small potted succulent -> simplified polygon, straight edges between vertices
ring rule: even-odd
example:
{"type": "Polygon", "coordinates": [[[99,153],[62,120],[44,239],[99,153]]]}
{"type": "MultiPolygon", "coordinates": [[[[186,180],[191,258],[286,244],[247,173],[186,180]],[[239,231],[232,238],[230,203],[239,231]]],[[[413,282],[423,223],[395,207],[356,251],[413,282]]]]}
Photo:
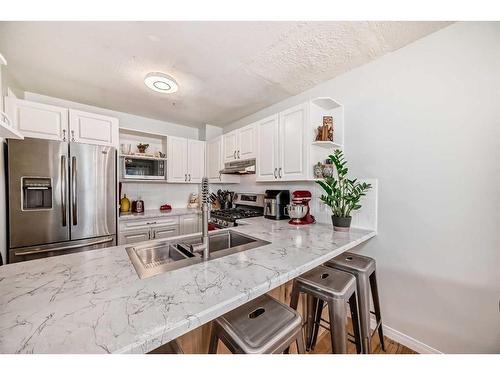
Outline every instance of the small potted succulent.
{"type": "Polygon", "coordinates": [[[365,196],[367,191],[372,188],[371,184],[358,182],[357,179],[349,179],[347,176],[348,171],[342,150],[336,149],[332,155],[329,155],[329,159],[334,164],[336,171],[332,177],[326,177],[316,182],[324,189],[325,193],[320,197],[321,201],[331,208],[332,212],[332,223],[335,231],[348,231],[351,223],[351,212],[361,208],[360,201],[361,197],[365,196]]]}

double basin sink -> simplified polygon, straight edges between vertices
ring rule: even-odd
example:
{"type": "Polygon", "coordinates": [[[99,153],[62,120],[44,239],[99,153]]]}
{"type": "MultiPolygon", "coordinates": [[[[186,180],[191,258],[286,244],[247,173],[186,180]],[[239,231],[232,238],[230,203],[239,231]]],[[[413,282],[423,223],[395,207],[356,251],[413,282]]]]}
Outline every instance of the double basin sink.
{"type": "MultiPolygon", "coordinates": [[[[145,243],[125,248],[127,253],[140,279],[142,279],[166,272],[203,262],[201,254],[192,252],[191,245],[202,243],[202,238],[200,234],[192,236],[181,237],[145,243]]],[[[245,235],[229,230],[214,232],[209,233],[209,239],[210,259],[214,259],[239,252],[255,248],[269,244],[270,242],[245,235]]]]}

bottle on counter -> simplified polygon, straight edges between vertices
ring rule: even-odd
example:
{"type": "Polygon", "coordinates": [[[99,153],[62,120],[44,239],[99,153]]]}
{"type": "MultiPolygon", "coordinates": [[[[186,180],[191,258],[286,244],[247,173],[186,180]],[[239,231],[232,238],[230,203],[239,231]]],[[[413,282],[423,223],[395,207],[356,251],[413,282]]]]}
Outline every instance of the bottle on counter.
{"type": "Polygon", "coordinates": [[[133,201],[132,204],[132,211],[136,213],[140,213],[144,212],[144,201],[139,198],[137,201],[133,201]]]}
{"type": "Polygon", "coordinates": [[[124,196],[120,201],[120,212],[129,212],[130,210],[130,201],[126,196],[126,194],[124,194],[124,196]]]}

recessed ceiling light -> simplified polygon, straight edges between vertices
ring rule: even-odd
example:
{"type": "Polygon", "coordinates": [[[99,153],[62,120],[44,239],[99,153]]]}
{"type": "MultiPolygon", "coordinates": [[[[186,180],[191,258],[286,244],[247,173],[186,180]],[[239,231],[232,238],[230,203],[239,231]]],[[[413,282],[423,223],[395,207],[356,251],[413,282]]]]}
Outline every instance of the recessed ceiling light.
{"type": "Polygon", "coordinates": [[[144,80],[146,86],[153,90],[157,92],[166,93],[175,93],[178,89],[178,85],[176,81],[170,76],[166,74],[159,72],[152,72],[147,74],[144,80]]]}

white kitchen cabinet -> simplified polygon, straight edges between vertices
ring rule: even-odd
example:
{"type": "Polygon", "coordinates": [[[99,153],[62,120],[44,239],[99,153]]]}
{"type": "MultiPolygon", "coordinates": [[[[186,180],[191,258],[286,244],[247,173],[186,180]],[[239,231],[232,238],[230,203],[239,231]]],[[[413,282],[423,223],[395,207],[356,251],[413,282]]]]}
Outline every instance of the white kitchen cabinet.
{"type": "Polygon", "coordinates": [[[301,104],[257,122],[258,155],[256,166],[256,181],[277,181],[304,180],[308,178],[308,171],[307,167],[308,163],[306,138],[308,134],[306,129],[307,119],[307,104],[301,104]]]}
{"type": "Polygon", "coordinates": [[[244,160],[256,158],[257,152],[257,137],[256,124],[251,124],[223,135],[223,148],[224,162],[230,162],[236,160],[244,160]]]}
{"type": "Polygon", "coordinates": [[[172,137],[169,136],[167,139],[167,182],[180,182],[182,183],[187,182],[187,171],[188,167],[187,150],[188,150],[186,138],[172,137]]]}
{"type": "Polygon", "coordinates": [[[14,97],[5,97],[6,111],[13,123],[13,125],[23,136],[28,137],[62,141],[68,141],[68,109],[56,106],[39,103],[18,99],[14,97]]]}
{"type": "Polygon", "coordinates": [[[257,122],[257,141],[259,146],[258,149],[256,165],[256,181],[272,181],[277,180],[279,164],[279,115],[274,115],[257,122]]]}
{"type": "Polygon", "coordinates": [[[207,177],[209,178],[209,182],[214,183],[240,183],[240,176],[234,175],[221,174],[219,173],[224,167],[223,142],[223,135],[213,139],[206,142],[206,165],[207,177]]]}
{"type": "Polygon", "coordinates": [[[306,151],[307,147],[305,140],[309,134],[306,129],[307,109],[307,105],[303,104],[291,108],[284,111],[279,114],[279,121],[280,165],[278,168],[278,179],[283,180],[299,180],[308,178],[306,151]]]}
{"type": "Polygon", "coordinates": [[[224,163],[229,162],[235,160],[236,160],[237,156],[238,140],[238,131],[236,130],[234,131],[233,131],[223,135],[223,147],[224,163]]]}
{"type": "Polygon", "coordinates": [[[111,146],[118,148],[119,140],[119,126],[118,119],[112,117],[76,110],[19,99],[12,97],[5,97],[8,115],[12,119],[14,127],[24,136],[28,137],[62,141],[93,144],[111,146]]]}
{"type": "Polygon", "coordinates": [[[119,141],[119,130],[118,119],[111,117],[93,113],[70,109],[69,112],[69,139],[71,142],[84,143],[108,146],[112,146],[118,149],[119,141]]]}
{"type": "Polygon", "coordinates": [[[138,226],[140,227],[125,230],[120,232],[118,238],[118,244],[121,245],[129,244],[146,241],[150,239],[150,226],[138,226]]]}
{"type": "Polygon", "coordinates": [[[178,137],[168,136],[167,141],[167,182],[188,183],[201,183],[201,180],[205,172],[205,142],[178,137]]]}
{"type": "Polygon", "coordinates": [[[153,239],[159,239],[173,237],[179,235],[179,226],[177,225],[154,225],[151,227],[150,238],[153,239]]]}
{"type": "Polygon", "coordinates": [[[189,234],[196,233],[200,231],[199,226],[199,219],[200,215],[196,214],[192,214],[194,215],[189,215],[181,216],[179,221],[180,223],[180,234],[183,235],[189,234]]]}
{"type": "Polygon", "coordinates": [[[195,183],[201,183],[203,177],[205,173],[205,142],[196,140],[188,139],[188,150],[187,154],[188,164],[188,182],[195,183]]]}

